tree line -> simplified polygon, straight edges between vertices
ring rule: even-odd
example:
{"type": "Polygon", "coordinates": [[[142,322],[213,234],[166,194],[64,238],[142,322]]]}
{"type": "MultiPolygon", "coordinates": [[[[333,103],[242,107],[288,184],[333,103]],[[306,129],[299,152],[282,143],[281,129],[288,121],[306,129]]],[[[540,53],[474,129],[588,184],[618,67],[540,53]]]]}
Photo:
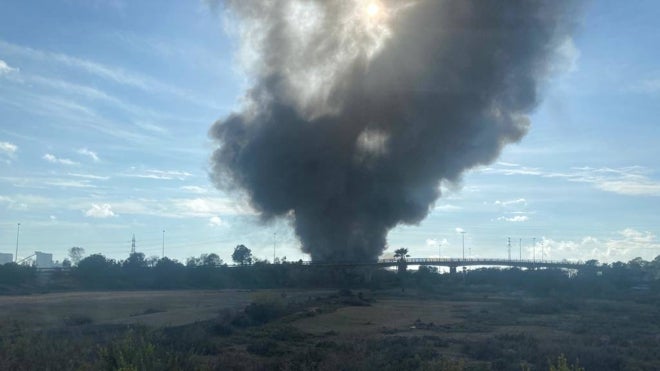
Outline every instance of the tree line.
{"type": "MultiPolygon", "coordinates": [[[[273,263],[256,259],[245,245],[237,245],[232,254],[233,266],[229,266],[215,252],[189,258],[184,262],[168,258],[147,258],[140,252],[133,253],[123,260],[110,259],[101,254],[84,255],[84,249],[76,247],[69,250],[69,270],[51,272],[47,280],[41,279],[35,267],[10,263],[0,266],[0,292],[15,292],[17,287],[29,288],[41,285],[54,290],[89,289],[140,289],[235,288],[358,287],[374,288],[413,287],[425,289],[457,285],[495,285],[527,290],[540,293],[560,290],[576,292],[584,291],[590,295],[607,294],[619,290],[654,290],[660,287],[660,255],[649,262],[638,257],[626,263],[622,262],[602,264],[595,260],[589,261],[578,271],[554,269],[524,270],[516,268],[504,269],[491,268],[475,269],[456,274],[439,274],[438,267],[422,266],[417,270],[390,270],[365,267],[328,267],[303,265],[301,261],[290,262],[284,258],[273,263]]],[[[408,255],[408,249],[398,249],[395,257],[404,263],[408,255]]]]}

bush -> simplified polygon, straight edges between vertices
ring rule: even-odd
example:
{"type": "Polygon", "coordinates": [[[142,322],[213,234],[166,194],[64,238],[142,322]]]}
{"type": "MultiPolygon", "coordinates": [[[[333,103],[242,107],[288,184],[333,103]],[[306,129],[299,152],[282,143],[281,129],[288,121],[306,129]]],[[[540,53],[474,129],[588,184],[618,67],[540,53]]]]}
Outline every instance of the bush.
{"type": "Polygon", "coordinates": [[[285,314],[285,310],[284,306],[280,303],[276,302],[256,302],[252,303],[245,308],[245,313],[250,320],[256,324],[264,324],[280,317],[285,314]]]}
{"type": "Polygon", "coordinates": [[[246,350],[250,353],[262,356],[273,356],[281,353],[278,348],[277,342],[272,340],[266,339],[267,340],[260,339],[252,343],[247,346],[246,350]]]}
{"type": "Polygon", "coordinates": [[[566,357],[562,354],[560,354],[555,361],[549,361],[549,371],[584,371],[584,368],[579,367],[577,363],[569,365],[566,357]]]}
{"type": "Polygon", "coordinates": [[[86,315],[78,314],[74,314],[64,319],[64,324],[67,326],[77,326],[89,324],[93,323],[93,319],[90,317],[86,315]]]}

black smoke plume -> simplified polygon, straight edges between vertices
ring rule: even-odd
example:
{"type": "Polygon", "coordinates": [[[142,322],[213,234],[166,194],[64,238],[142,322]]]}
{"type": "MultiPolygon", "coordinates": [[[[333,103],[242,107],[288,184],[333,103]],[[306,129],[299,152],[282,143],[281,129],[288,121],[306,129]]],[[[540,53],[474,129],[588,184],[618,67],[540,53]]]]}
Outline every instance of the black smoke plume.
{"type": "Polygon", "coordinates": [[[539,102],[539,90],[556,67],[558,48],[569,39],[576,8],[567,1],[499,0],[460,0],[376,1],[322,0],[244,1],[228,1],[225,9],[242,41],[243,61],[252,83],[241,110],[214,124],[209,133],[220,144],[212,157],[212,179],[220,188],[245,190],[253,207],[266,219],[283,216],[291,218],[304,250],[316,261],[370,261],[376,259],[386,246],[387,232],[399,224],[415,224],[424,219],[440,194],[440,181],[458,182],[464,170],[495,161],[504,145],[521,140],[530,126],[528,115],[539,102]]]}

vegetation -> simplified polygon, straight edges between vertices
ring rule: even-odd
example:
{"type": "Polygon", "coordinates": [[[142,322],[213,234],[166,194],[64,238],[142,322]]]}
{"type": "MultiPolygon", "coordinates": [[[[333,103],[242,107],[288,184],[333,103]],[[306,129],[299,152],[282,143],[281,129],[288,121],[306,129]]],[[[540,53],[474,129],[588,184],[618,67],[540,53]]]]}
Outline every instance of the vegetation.
{"type": "MultiPolygon", "coordinates": [[[[39,292],[78,289],[175,289],[198,288],[260,288],[361,287],[374,289],[398,287],[402,285],[429,289],[455,281],[473,285],[493,284],[541,295],[553,292],[561,292],[590,297],[610,297],[620,291],[657,289],[660,285],[660,256],[651,261],[636,258],[627,263],[600,264],[596,261],[589,261],[578,272],[555,269],[523,270],[515,268],[509,269],[474,269],[458,275],[438,274],[437,267],[423,266],[416,271],[401,269],[397,272],[366,267],[348,267],[308,266],[299,262],[279,261],[274,264],[254,259],[249,248],[238,244],[232,257],[238,266],[228,266],[215,252],[189,258],[185,264],[169,258],[147,258],[141,253],[134,253],[124,260],[113,260],[99,254],[94,254],[78,260],[75,256],[81,256],[85,250],[73,247],[71,257],[74,264],[69,270],[56,272],[44,278],[33,267],[11,263],[0,266],[0,292],[11,293],[31,291],[39,292]]],[[[404,248],[396,250],[396,257],[404,264],[409,252],[404,248]]]]}
{"type": "Polygon", "coordinates": [[[408,249],[404,248],[400,248],[396,250],[395,251],[394,257],[397,259],[401,260],[405,260],[405,258],[410,256],[408,253],[408,249]]]}
{"type": "Polygon", "coordinates": [[[83,257],[85,253],[85,249],[80,247],[73,247],[68,250],[68,254],[70,261],[73,265],[77,265],[83,257]]]}
{"type": "MultiPolygon", "coordinates": [[[[237,266],[228,266],[214,253],[188,259],[185,264],[169,258],[149,259],[139,252],[119,261],[96,254],[81,259],[69,270],[54,273],[46,279],[35,268],[11,263],[0,267],[0,288],[4,294],[75,290],[271,288],[280,289],[255,293],[250,303],[242,300],[243,310],[218,309],[203,320],[173,327],[118,325],[81,310],[62,314],[57,325],[35,329],[4,316],[0,323],[0,369],[246,369],[327,369],[372,370],[426,369],[563,370],[660,369],[660,356],[656,353],[660,342],[660,257],[648,262],[638,258],[626,263],[600,264],[593,260],[578,271],[547,269],[475,269],[463,274],[440,274],[436,267],[420,267],[417,271],[317,266],[281,261],[276,264],[254,260],[246,246],[238,245],[237,266]],[[286,293],[290,289],[313,289],[324,287],[342,288],[337,294],[321,296],[312,292],[294,298],[286,293]],[[398,290],[405,282],[406,292],[398,290]]],[[[167,305],[149,302],[147,306],[124,311],[133,318],[142,319],[169,314],[167,305]]],[[[191,300],[190,311],[204,309],[191,300]]],[[[397,258],[404,259],[408,251],[401,251],[397,258]]]]}
{"type": "MultiPolygon", "coordinates": [[[[211,320],[170,327],[153,327],[117,325],[98,323],[84,316],[74,317],[62,327],[37,331],[7,322],[0,324],[0,369],[98,369],[149,370],[170,369],[311,370],[315,369],[374,370],[570,370],[659,369],[660,361],[657,351],[660,322],[656,319],[660,295],[656,292],[643,294],[636,292],[618,300],[573,298],[569,300],[560,292],[543,297],[522,296],[503,287],[457,284],[436,291],[416,290],[402,294],[397,290],[356,292],[345,288],[333,294],[291,297],[274,291],[258,291],[252,302],[240,310],[222,310],[211,320]],[[553,304],[553,310],[537,312],[525,308],[540,308],[553,304]]],[[[159,311],[150,310],[143,316],[158,315],[159,311]]]]}
{"type": "Polygon", "coordinates": [[[251,264],[253,259],[252,257],[251,250],[246,247],[247,246],[241,245],[237,245],[232,255],[232,260],[236,263],[242,265],[247,265],[251,264]]]}

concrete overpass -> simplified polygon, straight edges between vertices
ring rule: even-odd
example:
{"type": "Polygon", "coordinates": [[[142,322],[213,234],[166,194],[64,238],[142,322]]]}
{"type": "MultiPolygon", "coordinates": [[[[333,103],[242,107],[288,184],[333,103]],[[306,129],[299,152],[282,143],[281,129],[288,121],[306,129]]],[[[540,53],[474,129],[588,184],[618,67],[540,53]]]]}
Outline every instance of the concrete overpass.
{"type": "Polygon", "coordinates": [[[465,259],[457,258],[407,258],[405,259],[380,259],[374,262],[347,262],[329,263],[306,261],[301,262],[303,265],[314,266],[338,266],[355,267],[359,266],[384,267],[398,267],[401,269],[409,265],[426,266],[437,266],[448,267],[452,273],[456,271],[457,267],[478,266],[494,266],[517,267],[530,269],[541,268],[551,268],[578,269],[586,265],[581,261],[555,260],[531,260],[484,258],[469,258],[465,259]]]}

